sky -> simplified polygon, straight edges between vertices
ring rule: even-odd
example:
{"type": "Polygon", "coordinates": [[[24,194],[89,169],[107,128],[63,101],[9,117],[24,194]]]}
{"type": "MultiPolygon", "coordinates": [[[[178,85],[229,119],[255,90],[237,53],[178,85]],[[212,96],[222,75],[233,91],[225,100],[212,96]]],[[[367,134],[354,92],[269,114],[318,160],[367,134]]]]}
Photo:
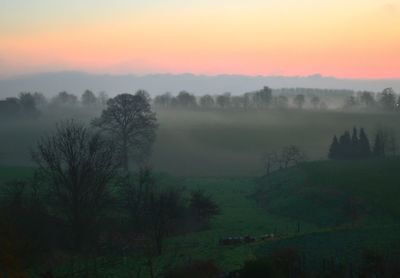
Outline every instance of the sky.
{"type": "Polygon", "coordinates": [[[400,78],[400,0],[141,0],[0,0],[0,77],[42,72],[72,70],[96,73],[126,74],[167,73],[188,73],[214,75],[223,74],[305,76],[317,74],[342,78],[400,78]]]}

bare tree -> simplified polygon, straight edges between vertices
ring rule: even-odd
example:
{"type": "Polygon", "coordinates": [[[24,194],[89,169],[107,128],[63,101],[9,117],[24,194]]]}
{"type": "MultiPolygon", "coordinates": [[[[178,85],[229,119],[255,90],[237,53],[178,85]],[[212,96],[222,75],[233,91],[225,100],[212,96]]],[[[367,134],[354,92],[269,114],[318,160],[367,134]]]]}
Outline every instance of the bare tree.
{"type": "Polygon", "coordinates": [[[269,152],[265,154],[264,153],[263,159],[262,157],[264,163],[266,174],[267,176],[271,174],[272,172],[281,168],[281,161],[280,157],[277,152],[273,151],[275,152],[269,152]]]}
{"type": "Polygon", "coordinates": [[[275,151],[264,154],[262,158],[267,176],[268,176],[273,172],[278,170],[285,169],[291,166],[294,166],[306,159],[306,154],[297,146],[293,145],[289,145],[282,148],[280,152],[275,151]]]}
{"type": "Polygon", "coordinates": [[[92,134],[81,124],[71,120],[58,124],[54,133],[41,139],[38,143],[36,149],[33,153],[33,157],[39,167],[39,171],[48,183],[54,207],[62,214],[72,230],[72,242],[75,250],[81,250],[83,243],[89,239],[96,225],[104,214],[104,210],[107,206],[109,185],[116,174],[117,164],[114,158],[114,150],[111,144],[98,134],[92,134]]]}
{"type": "Polygon", "coordinates": [[[290,145],[285,147],[281,150],[281,155],[280,153],[281,158],[284,168],[287,168],[292,165],[297,165],[297,164],[305,159],[305,154],[301,151],[299,147],[294,145],[290,145]]]}
{"type": "Polygon", "coordinates": [[[127,94],[121,94],[109,100],[108,100],[106,109],[102,113],[101,117],[94,120],[92,124],[100,128],[104,131],[112,136],[118,148],[121,164],[126,172],[129,168],[129,157],[133,156],[140,161],[145,159],[150,152],[152,144],[155,139],[155,130],[157,126],[155,113],[151,111],[150,100],[146,92],[142,91],[138,91],[135,95],[127,94]]]}
{"type": "Polygon", "coordinates": [[[158,255],[162,252],[165,239],[173,230],[177,228],[177,222],[183,215],[184,207],[182,201],[181,189],[168,186],[163,188],[157,184],[149,167],[142,167],[139,172],[137,181],[133,182],[126,178],[121,191],[123,206],[127,211],[135,227],[133,227],[136,232],[144,233],[149,240],[150,244],[150,249],[158,255]]]}

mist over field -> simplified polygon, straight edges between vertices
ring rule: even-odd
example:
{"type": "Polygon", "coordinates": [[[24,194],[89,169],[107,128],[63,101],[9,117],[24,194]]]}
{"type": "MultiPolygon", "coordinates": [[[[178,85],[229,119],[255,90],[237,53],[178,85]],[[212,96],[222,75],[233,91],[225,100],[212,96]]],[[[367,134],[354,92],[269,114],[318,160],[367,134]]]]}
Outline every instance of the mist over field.
{"type": "Polygon", "coordinates": [[[0,1],[0,278],[383,278],[400,277],[400,54],[400,3],[396,0],[323,1],[307,0],[159,0],[143,1],[121,0],[34,0],[0,1]]]}
{"type": "MultiPolygon", "coordinates": [[[[234,110],[194,111],[178,109],[172,110],[160,109],[156,110],[159,126],[151,160],[155,170],[181,176],[255,176],[264,174],[262,159],[264,154],[281,148],[287,145],[296,144],[306,152],[309,160],[326,160],[332,136],[346,130],[350,130],[354,127],[364,127],[371,138],[379,127],[393,128],[399,136],[400,128],[397,122],[398,115],[394,113],[347,111],[299,111],[295,110],[281,111],[240,111],[234,110]]],[[[41,136],[50,132],[58,121],[74,118],[89,124],[92,118],[98,117],[102,111],[98,109],[86,109],[82,111],[72,109],[61,112],[56,110],[51,112],[47,118],[15,120],[9,122],[1,122],[0,141],[2,147],[0,153],[0,165],[13,165],[30,166],[34,164],[30,156],[30,149],[41,136]]]]}

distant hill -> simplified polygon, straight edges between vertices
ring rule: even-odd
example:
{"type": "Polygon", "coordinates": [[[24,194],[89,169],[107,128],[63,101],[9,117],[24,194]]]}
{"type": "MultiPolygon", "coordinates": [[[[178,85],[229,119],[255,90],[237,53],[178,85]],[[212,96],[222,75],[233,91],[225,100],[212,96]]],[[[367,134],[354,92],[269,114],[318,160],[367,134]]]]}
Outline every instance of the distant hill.
{"type": "Polygon", "coordinates": [[[14,96],[22,91],[38,91],[50,96],[64,90],[76,94],[80,94],[86,89],[90,89],[96,92],[105,91],[112,96],[118,93],[125,92],[133,92],[139,89],[144,89],[153,95],[168,92],[176,93],[182,90],[186,90],[196,94],[215,94],[229,92],[236,94],[256,90],[266,86],[273,88],[291,88],[298,87],[307,88],[330,89],[368,90],[378,92],[387,87],[393,87],[395,91],[400,92],[400,79],[369,80],[355,79],[340,79],[318,75],[303,77],[259,76],[225,75],[207,76],[203,75],[183,74],[174,75],[168,74],[136,75],[109,75],[91,74],[79,72],[53,72],[20,76],[6,79],[0,79],[0,97],[14,96]]]}

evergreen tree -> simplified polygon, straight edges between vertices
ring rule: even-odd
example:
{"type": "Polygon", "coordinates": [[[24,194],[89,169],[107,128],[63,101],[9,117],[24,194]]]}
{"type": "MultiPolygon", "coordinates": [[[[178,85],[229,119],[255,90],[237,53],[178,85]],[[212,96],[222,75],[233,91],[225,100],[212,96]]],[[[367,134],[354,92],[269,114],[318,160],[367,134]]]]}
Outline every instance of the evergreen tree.
{"type": "MultiPolygon", "coordinates": [[[[345,131],[338,139],[335,135],[329,149],[329,153],[328,155],[329,159],[360,159],[367,158],[371,156],[371,149],[369,140],[363,128],[358,131],[356,127],[354,127],[351,136],[349,131],[345,131]]],[[[383,156],[380,154],[384,152],[383,136],[381,131],[377,140],[376,139],[376,144],[375,148],[378,156],[383,156]]]]}
{"type": "Polygon", "coordinates": [[[355,126],[353,129],[351,140],[351,145],[350,154],[349,152],[350,157],[348,158],[358,158],[360,155],[359,144],[359,140],[358,136],[357,129],[355,126]]]}
{"type": "Polygon", "coordinates": [[[333,140],[330,147],[328,157],[333,160],[340,158],[340,146],[336,134],[333,138],[333,140]]]}
{"type": "Polygon", "coordinates": [[[343,135],[339,137],[339,158],[343,159],[347,159],[351,158],[352,152],[352,142],[350,134],[348,131],[345,131],[343,135]]]}
{"type": "Polygon", "coordinates": [[[378,132],[376,135],[373,148],[373,155],[376,157],[384,157],[385,155],[384,144],[384,140],[381,132],[378,132]]]}
{"type": "Polygon", "coordinates": [[[371,153],[370,144],[369,140],[363,128],[360,129],[359,138],[359,146],[360,158],[366,158],[370,157],[371,153]]]}

